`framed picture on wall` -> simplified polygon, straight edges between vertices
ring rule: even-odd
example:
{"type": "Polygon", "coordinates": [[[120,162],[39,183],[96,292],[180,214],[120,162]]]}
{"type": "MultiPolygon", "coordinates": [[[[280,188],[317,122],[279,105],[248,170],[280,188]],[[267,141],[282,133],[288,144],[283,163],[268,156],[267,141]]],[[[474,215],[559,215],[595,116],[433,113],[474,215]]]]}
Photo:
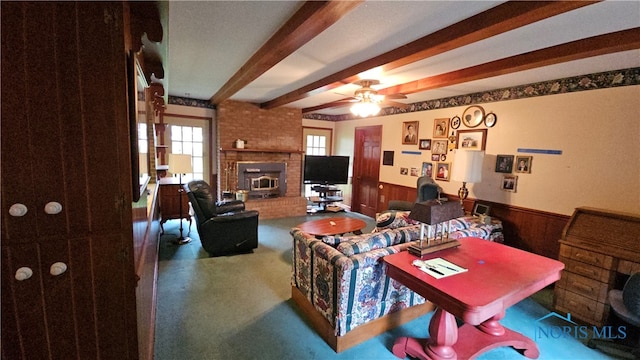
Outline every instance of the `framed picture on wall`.
{"type": "Polygon", "coordinates": [[[517,190],[517,184],[518,176],[512,175],[503,175],[501,185],[501,189],[505,191],[512,192],[516,192],[517,190]]]}
{"type": "Polygon", "coordinates": [[[448,133],[449,127],[449,118],[442,118],[438,119],[435,119],[434,121],[433,138],[446,138],[448,133]]]}
{"type": "Polygon", "coordinates": [[[437,169],[436,176],[436,180],[449,181],[450,179],[449,172],[450,174],[450,163],[448,163],[438,162],[436,168],[437,169]]]}
{"type": "Polygon", "coordinates": [[[433,142],[431,152],[432,150],[432,154],[446,154],[447,152],[447,140],[434,140],[433,142]]]}
{"type": "Polygon", "coordinates": [[[434,161],[439,161],[440,159],[440,154],[432,154],[431,156],[431,160],[434,161]]]}
{"type": "Polygon", "coordinates": [[[419,142],[419,149],[430,150],[431,148],[431,139],[420,139],[419,142]]]}
{"type": "Polygon", "coordinates": [[[486,145],[487,129],[479,129],[477,130],[458,130],[456,140],[457,148],[461,149],[470,150],[485,150],[486,145]]]}
{"type": "Polygon", "coordinates": [[[516,156],[515,163],[515,172],[518,173],[531,173],[531,168],[532,156],[516,156]]]}
{"type": "Polygon", "coordinates": [[[403,122],[402,144],[414,145],[418,144],[418,129],[419,121],[412,121],[410,122],[403,122]]]}
{"type": "Polygon", "coordinates": [[[511,173],[513,165],[514,157],[513,155],[497,155],[496,157],[496,161],[495,172],[502,173],[511,173]]]}
{"type": "Polygon", "coordinates": [[[425,176],[432,177],[433,175],[433,164],[430,162],[424,162],[423,161],[422,166],[421,176],[425,176]]]}

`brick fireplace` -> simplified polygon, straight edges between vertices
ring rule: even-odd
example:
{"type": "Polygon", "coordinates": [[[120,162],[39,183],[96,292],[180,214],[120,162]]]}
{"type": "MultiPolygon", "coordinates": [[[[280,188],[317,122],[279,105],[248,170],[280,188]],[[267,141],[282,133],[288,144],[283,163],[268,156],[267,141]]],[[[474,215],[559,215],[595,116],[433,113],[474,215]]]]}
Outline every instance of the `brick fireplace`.
{"type": "MultiPolygon", "coordinates": [[[[279,163],[286,169],[285,176],[277,181],[285,190],[277,196],[252,196],[246,203],[247,209],[259,210],[261,219],[306,215],[307,200],[301,195],[302,150],[302,114],[299,109],[281,108],[267,110],[253,104],[236,101],[226,101],[217,106],[218,168],[218,188],[220,197],[223,190],[235,191],[239,189],[246,189],[246,180],[241,179],[242,185],[238,181],[239,170],[245,172],[243,164],[254,163],[272,164],[279,163]],[[237,139],[245,140],[245,149],[235,149],[234,144],[237,139]]],[[[262,185],[273,185],[273,181],[262,179],[262,185]]],[[[249,170],[254,171],[258,167],[254,167],[249,170]]],[[[274,177],[273,172],[267,177],[274,177]]]]}

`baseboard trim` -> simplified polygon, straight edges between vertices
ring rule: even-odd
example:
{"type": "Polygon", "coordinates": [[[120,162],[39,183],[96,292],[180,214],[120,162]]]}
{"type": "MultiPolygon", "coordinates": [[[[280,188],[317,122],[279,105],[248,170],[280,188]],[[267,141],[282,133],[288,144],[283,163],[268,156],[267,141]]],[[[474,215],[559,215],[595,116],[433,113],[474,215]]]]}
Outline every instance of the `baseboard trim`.
{"type": "Polygon", "coordinates": [[[325,342],[337,353],[344,351],[365,341],[431,312],[435,308],[433,304],[428,302],[385,315],[368,323],[359,326],[342,336],[336,336],[333,328],[329,322],[319,313],[297,287],[292,286],[292,299],[302,312],[310,321],[312,326],[325,342]]]}

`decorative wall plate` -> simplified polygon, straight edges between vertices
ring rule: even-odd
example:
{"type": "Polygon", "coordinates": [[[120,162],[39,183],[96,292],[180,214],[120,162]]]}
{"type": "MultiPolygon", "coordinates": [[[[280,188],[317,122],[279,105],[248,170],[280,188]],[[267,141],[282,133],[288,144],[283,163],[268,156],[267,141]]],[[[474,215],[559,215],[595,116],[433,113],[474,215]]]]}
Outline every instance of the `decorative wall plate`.
{"type": "Polygon", "coordinates": [[[492,127],[496,124],[497,120],[497,116],[494,113],[490,112],[485,116],[484,121],[486,127],[492,127]]]}
{"type": "Polygon", "coordinates": [[[451,128],[454,129],[458,129],[461,123],[461,120],[459,116],[454,116],[451,120],[451,128]]]}
{"type": "Polygon", "coordinates": [[[482,107],[473,105],[467,108],[464,112],[462,118],[462,123],[466,126],[470,128],[476,127],[482,123],[484,119],[484,110],[482,107]]]}

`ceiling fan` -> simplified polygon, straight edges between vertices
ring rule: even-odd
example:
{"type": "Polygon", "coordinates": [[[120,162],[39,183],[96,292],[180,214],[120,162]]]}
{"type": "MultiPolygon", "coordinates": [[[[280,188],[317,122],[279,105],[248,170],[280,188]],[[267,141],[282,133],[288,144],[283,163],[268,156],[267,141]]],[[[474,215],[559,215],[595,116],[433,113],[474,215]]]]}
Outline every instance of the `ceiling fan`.
{"type": "Polygon", "coordinates": [[[408,105],[391,100],[394,99],[406,99],[407,97],[402,94],[381,95],[372,86],[380,84],[378,80],[364,79],[353,83],[362,87],[356,90],[352,98],[344,100],[344,104],[355,103],[351,108],[351,112],[355,115],[363,117],[374,115],[378,113],[383,106],[393,106],[403,108],[407,107],[408,105]]]}

